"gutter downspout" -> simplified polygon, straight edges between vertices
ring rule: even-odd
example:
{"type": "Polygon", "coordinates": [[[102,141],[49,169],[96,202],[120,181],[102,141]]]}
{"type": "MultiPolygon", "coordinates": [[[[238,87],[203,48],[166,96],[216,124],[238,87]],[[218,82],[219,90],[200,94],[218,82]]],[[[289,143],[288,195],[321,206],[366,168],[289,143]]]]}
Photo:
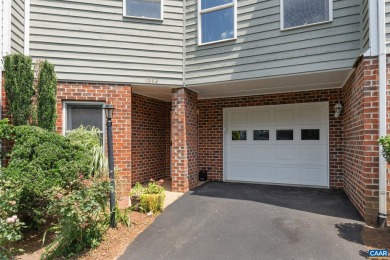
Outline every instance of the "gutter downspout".
{"type": "MultiPolygon", "coordinates": [[[[387,94],[386,96],[387,85],[386,64],[387,66],[386,57],[386,39],[385,4],[385,0],[378,0],[378,39],[379,51],[378,55],[379,85],[379,136],[387,136],[387,117],[386,113],[387,101],[387,94]]],[[[386,163],[385,159],[382,155],[382,148],[383,147],[379,146],[379,213],[377,219],[377,223],[378,227],[382,228],[386,226],[387,220],[387,195],[386,187],[387,182],[386,173],[386,163]]]]}
{"type": "Polygon", "coordinates": [[[183,48],[182,55],[183,53],[182,62],[182,68],[183,74],[182,72],[183,82],[183,88],[187,87],[186,86],[186,16],[187,18],[186,13],[187,1],[185,0],[183,0],[183,48]]]}

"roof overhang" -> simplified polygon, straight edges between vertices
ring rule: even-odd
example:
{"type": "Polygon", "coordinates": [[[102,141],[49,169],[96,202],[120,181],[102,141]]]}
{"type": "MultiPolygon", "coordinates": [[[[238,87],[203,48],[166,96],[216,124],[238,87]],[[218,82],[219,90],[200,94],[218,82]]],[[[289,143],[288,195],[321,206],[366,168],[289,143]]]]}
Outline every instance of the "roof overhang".
{"type": "MultiPolygon", "coordinates": [[[[186,88],[198,93],[198,99],[204,99],[258,95],[267,94],[293,92],[317,90],[328,89],[341,88],[354,70],[353,67],[349,69],[346,69],[294,75],[246,80],[221,82],[211,83],[199,85],[191,85],[186,88]]],[[[133,92],[145,96],[168,102],[170,102],[172,97],[172,89],[182,87],[180,86],[136,85],[132,84],[133,92]]]]}

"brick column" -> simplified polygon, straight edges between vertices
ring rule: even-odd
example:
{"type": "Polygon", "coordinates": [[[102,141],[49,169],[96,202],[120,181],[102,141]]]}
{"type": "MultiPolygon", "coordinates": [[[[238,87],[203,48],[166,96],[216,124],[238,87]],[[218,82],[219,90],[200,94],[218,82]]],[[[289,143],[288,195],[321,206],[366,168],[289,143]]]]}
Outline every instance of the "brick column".
{"type": "MultiPolygon", "coordinates": [[[[378,213],[379,203],[378,195],[379,171],[379,146],[378,141],[379,135],[379,101],[378,60],[375,56],[374,58],[365,58],[360,61],[355,71],[343,88],[343,101],[344,107],[343,111],[344,125],[344,174],[345,191],[351,200],[368,224],[375,224],[378,213]]],[[[390,198],[388,193],[388,204],[390,207],[390,198]]],[[[388,215],[390,212],[390,208],[388,208],[388,215]]],[[[388,112],[388,121],[390,121],[388,112]]],[[[389,82],[387,87],[389,90],[389,82]]]]}
{"type": "Polygon", "coordinates": [[[197,105],[197,94],[184,88],[172,90],[172,121],[171,125],[172,141],[171,173],[172,179],[172,191],[179,192],[185,192],[196,186],[198,178],[198,128],[197,105]]]}

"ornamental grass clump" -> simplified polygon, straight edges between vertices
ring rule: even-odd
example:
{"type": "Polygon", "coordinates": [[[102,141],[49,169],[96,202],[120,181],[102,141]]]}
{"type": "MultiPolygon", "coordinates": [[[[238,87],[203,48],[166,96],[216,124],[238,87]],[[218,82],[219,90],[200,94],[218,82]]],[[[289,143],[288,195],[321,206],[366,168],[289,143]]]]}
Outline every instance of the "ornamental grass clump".
{"type": "Polygon", "coordinates": [[[155,213],[157,212],[161,212],[163,209],[164,201],[165,197],[164,188],[162,187],[163,181],[164,180],[161,180],[157,182],[152,179],[148,182],[148,186],[144,188],[141,195],[140,196],[140,203],[139,205],[140,211],[146,213],[151,212],[155,213]]]}
{"type": "Polygon", "coordinates": [[[95,177],[101,177],[108,172],[108,162],[107,158],[104,153],[100,140],[99,134],[99,130],[95,127],[89,127],[80,126],[80,127],[69,132],[68,132],[66,136],[70,141],[72,145],[79,146],[86,150],[89,154],[91,158],[90,164],[90,174],[95,177]]]}

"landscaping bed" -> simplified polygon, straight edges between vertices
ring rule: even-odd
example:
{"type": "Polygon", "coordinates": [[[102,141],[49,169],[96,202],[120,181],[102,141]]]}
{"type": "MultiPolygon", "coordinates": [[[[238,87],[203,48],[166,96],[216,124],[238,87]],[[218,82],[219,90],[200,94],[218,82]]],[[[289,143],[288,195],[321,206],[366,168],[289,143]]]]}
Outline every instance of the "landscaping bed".
{"type": "MultiPolygon", "coordinates": [[[[115,259],[123,253],[129,244],[150,225],[154,222],[156,215],[148,216],[142,213],[133,211],[128,214],[131,220],[131,226],[127,227],[122,225],[118,225],[118,228],[108,230],[99,246],[91,251],[87,252],[76,257],[73,259],[90,260],[104,260],[115,259]]],[[[23,249],[26,252],[16,257],[16,259],[23,260],[39,260],[44,250],[44,246],[42,246],[42,241],[43,233],[38,232],[34,234],[29,234],[25,240],[19,242],[19,248],[23,249]]],[[[50,236],[48,240],[50,241],[50,236]]]]}

